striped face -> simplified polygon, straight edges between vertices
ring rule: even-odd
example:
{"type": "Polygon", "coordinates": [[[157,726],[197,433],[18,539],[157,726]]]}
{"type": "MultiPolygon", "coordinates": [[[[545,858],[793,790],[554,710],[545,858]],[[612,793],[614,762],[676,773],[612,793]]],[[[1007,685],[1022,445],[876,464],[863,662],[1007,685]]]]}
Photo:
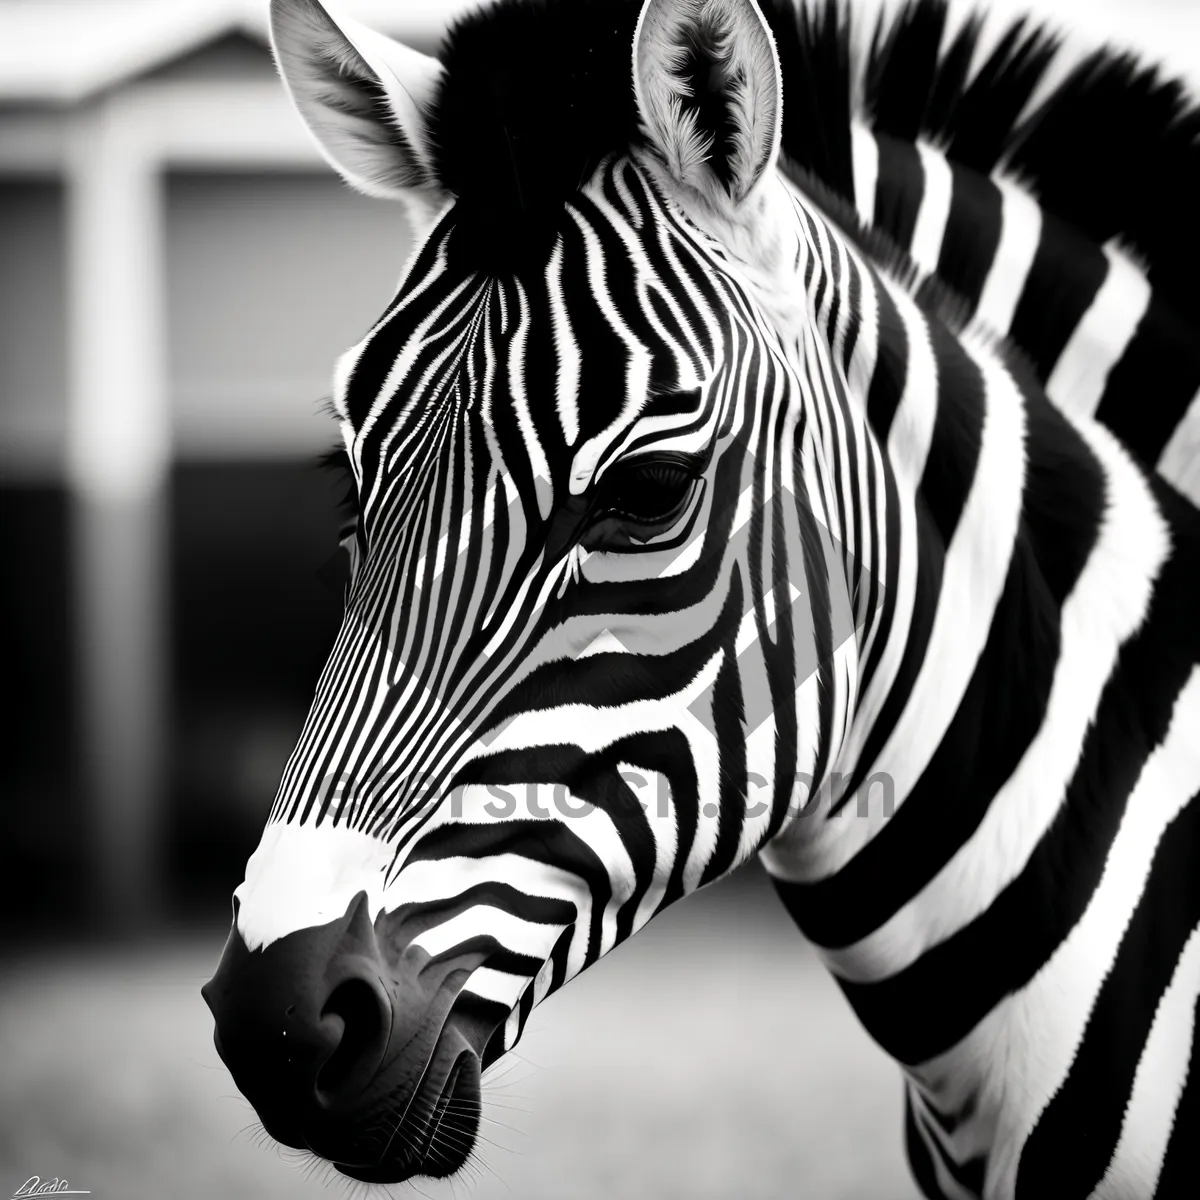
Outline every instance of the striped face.
{"type": "MultiPolygon", "coordinates": [[[[312,1149],[355,1178],[384,1181],[457,1170],[475,1137],[479,1071],[515,1042],[532,1007],[678,897],[729,872],[778,831],[788,814],[797,763],[829,745],[830,681],[814,675],[832,651],[830,579],[839,578],[816,479],[822,436],[807,414],[829,368],[803,338],[785,348],[764,304],[760,270],[737,249],[759,210],[757,182],[773,174],[778,121],[756,121],[717,181],[706,158],[680,158],[678,132],[655,126],[678,110],[653,70],[638,76],[650,147],[607,157],[557,211],[544,252],[528,251],[506,270],[479,271],[471,259],[479,237],[451,197],[424,204],[425,234],[392,306],[338,367],[335,403],[361,503],[344,621],[262,839],[235,894],[235,926],[216,978],[206,987],[222,1055],[275,1138],[312,1149]]],[[[747,71],[769,69],[759,93],[778,99],[777,65],[760,17],[749,4],[731,7],[744,27],[747,71]]],[[[637,51],[657,63],[680,32],[649,4],[637,51]]]]}
{"type": "Polygon", "coordinates": [[[607,163],[565,210],[548,260],[501,279],[455,269],[455,212],[448,210],[419,252],[391,309],[343,362],[338,407],[362,502],[344,622],[261,843],[236,894],[236,939],[261,967],[315,930],[340,944],[350,929],[417,997],[399,1019],[418,1031],[451,1013],[462,1033],[445,1051],[447,1073],[464,1047],[487,1063],[514,1043],[532,1007],[679,896],[734,869],[780,828],[790,802],[799,747],[818,741],[816,658],[829,621],[814,630],[808,596],[828,598],[828,544],[801,488],[804,392],[734,265],[711,239],[661,200],[644,168],[627,158],[607,163]]]}
{"type": "Polygon", "coordinates": [[[800,382],[731,263],[715,242],[660,199],[644,169],[628,158],[609,162],[566,208],[548,259],[499,279],[455,268],[456,213],[449,209],[421,248],[391,309],[342,362],[337,406],[362,500],[345,621],[239,898],[238,930],[251,948],[342,913],[364,891],[370,916],[437,905],[438,923],[421,916],[411,944],[437,955],[485,938],[507,951],[500,968],[481,961],[462,991],[501,1006],[510,1045],[531,1005],[639,926],[663,904],[731,870],[778,828],[790,796],[796,744],[816,731],[797,728],[795,694],[814,655],[807,607],[792,602],[826,587],[820,529],[799,497],[800,382]]]}

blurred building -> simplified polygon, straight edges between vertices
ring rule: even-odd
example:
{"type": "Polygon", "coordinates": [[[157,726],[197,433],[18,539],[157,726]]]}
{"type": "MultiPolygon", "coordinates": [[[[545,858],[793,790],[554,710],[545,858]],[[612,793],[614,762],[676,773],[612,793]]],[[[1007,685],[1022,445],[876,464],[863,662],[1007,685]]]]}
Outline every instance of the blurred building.
{"type": "MultiPolygon", "coordinates": [[[[336,433],[321,409],[335,356],[364,333],[392,293],[409,245],[401,209],[352,194],[317,155],[276,78],[266,43],[265,0],[110,0],[88,3],[0,3],[0,536],[6,559],[0,625],[9,709],[0,768],[0,851],[8,914],[24,927],[35,917],[126,921],[149,910],[168,913],[233,885],[256,839],[336,625],[340,598],[320,577],[335,548],[337,482],[314,466],[336,433]]],[[[455,4],[406,2],[353,9],[414,45],[432,49],[455,4]]]]}

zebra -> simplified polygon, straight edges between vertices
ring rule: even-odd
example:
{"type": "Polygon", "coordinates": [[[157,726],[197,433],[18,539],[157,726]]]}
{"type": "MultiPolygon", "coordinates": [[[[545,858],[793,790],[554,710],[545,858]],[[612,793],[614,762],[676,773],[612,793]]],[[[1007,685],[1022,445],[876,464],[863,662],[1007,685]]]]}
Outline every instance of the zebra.
{"type": "MultiPolygon", "coordinates": [[[[233,925],[215,976],[205,987],[219,1052],[270,1135],[368,1183],[451,1175],[469,1161],[480,1120],[480,1073],[514,1047],[533,1008],[670,904],[758,856],[865,1028],[903,1069],[908,1159],[918,1186],[931,1198],[1193,1194],[1200,1063],[1192,1032],[1200,984],[1200,890],[1193,871],[1200,809],[1200,511],[1100,418],[1053,397],[1017,323],[994,329],[896,237],[862,221],[850,114],[865,63],[886,68],[902,38],[855,60],[846,12],[740,0],[502,0],[456,23],[433,60],[313,0],[272,0],[272,42],[286,87],[326,157],[353,186],[406,205],[416,245],[386,312],[335,367],[333,404],[357,501],[343,622],[257,849],[233,898],[233,925]],[[890,781],[892,803],[850,802],[871,778],[890,781]],[[807,145],[846,150],[838,176],[807,145]]],[[[1181,101],[1167,112],[1134,109],[1195,196],[1197,150],[1167,135],[1197,115],[1181,101]]],[[[1171,270],[1122,226],[1130,268],[1172,303],[1171,270]]],[[[1196,234],[1181,220],[1166,249],[1195,264],[1196,234]]]]}
{"type": "MultiPolygon", "coordinates": [[[[848,59],[835,62],[835,92],[858,95],[857,112],[826,141],[797,140],[794,160],[849,202],[863,224],[883,233],[907,254],[914,270],[949,287],[961,312],[990,326],[1020,350],[1053,401],[1108,424],[1126,446],[1200,504],[1200,347],[1194,335],[1198,314],[1187,256],[1166,249],[1180,219],[1169,210],[1194,194],[1177,172],[1195,171],[1189,147],[1200,135],[1200,118],[1177,81],[1161,79],[1130,55],[1095,50],[1070,66],[1053,31],[1020,20],[1005,29],[987,55],[977,12],[953,30],[945,3],[911,0],[890,27],[877,29],[870,54],[852,76],[848,59]],[[1143,395],[1147,375],[1157,384],[1154,407],[1147,410],[1143,395]],[[1108,170],[1113,161],[1126,164],[1120,177],[1108,170]],[[1048,92],[1056,70],[1064,77],[1048,92]],[[998,111],[1020,119],[997,121],[998,111]]],[[[800,71],[806,59],[793,24],[780,41],[800,71]]]]}

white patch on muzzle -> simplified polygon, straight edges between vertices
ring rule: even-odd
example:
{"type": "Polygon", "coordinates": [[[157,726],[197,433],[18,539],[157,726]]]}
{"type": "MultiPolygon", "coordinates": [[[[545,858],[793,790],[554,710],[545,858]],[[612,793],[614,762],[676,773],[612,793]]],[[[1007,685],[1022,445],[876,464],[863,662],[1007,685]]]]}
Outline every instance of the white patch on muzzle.
{"type": "Polygon", "coordinates": [[[246,877],[233,894],[239,903],[237,928],[250,951],[261,949],[296,930],[326,924],[344,915],[354,895],[366,890],[372,923],[383,907],[385,875],[395,849],[378,839],[344,827],[274,823],[267,825],[260,844],[247,863],[246,877]]]}

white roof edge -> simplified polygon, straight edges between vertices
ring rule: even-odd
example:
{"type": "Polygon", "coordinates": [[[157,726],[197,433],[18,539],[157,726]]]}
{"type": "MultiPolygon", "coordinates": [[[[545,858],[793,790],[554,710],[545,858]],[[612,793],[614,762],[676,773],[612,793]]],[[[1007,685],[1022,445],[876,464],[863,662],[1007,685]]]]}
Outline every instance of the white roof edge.
{"type": "MultiPolygon", "coordinates": [[[[24,3],[0,3],[0,102],[68,105],[162,66],[228,33],[242,32],[265,42],[267,37],[267,0],[79,0],[28,0],[24,3]]],[[[340,7],[389,34],[427,46],[435,42],[454,16],[477,5],[478,0],[339,0],[340,7]]]]}

